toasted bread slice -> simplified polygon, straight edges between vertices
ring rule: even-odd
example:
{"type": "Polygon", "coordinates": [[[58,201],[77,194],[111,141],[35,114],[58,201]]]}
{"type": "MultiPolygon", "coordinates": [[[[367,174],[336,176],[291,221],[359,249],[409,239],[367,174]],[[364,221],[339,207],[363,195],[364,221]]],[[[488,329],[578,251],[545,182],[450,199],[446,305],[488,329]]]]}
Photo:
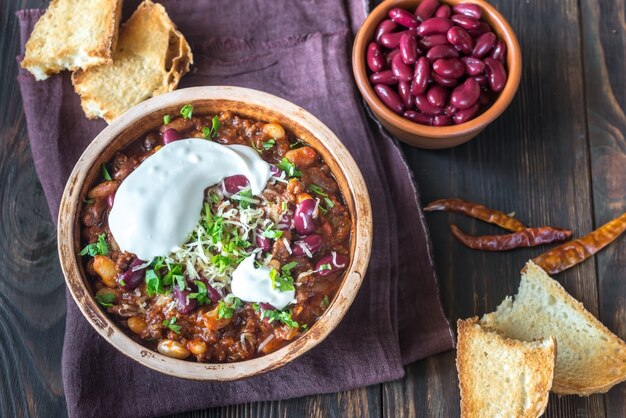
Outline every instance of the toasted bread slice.
{"type": "Polygon", "coordinates": [[[25,56],[20,65],[33,74],[37,80],[42,80],[65,69],[74,70],[83,69],[112,62],[112,57],[116,44],[122,7],[122,0],[53,0],[45,13],[36,24],[25,47],[25,56]]]}
{"type": "Polygon", "coordinates": [[[561,394],[577,394],[582,396],[606,392],[614,385],[626,379],[626,343],[612,333],[585,309],[583,305],[566,292],[560,284],[548,276],[542,269],[532,262],[528,262],[522,275],[522,280],[514,300],[508,296],[495,312],[485,315],[480,321],[482,325],[499,331],[507,337],[529,341],[543,336],[552,335],[556,337],[558,344],[558,352],[552,391],[561,394]]]}
{"type": "Polygon", "coordinates": [[[484,417],[533,418],[540,416],[545,410],[553,377],[556,352],[556,343],[554,337],[549,337],[535,342],[524,342],[506,338],[494,331],[486,330],[478,324],[478,317],[466,319],[457,322],[458,334],[457,356],[456,360],[461,392],[461,417],[474,418],[484,417]]]}
{"type": "Polygon", "coordinates": [[[113,63],[75,72],[71,77],[76,91],[80,95],[82,108],[89,119],[100,117],[109,122],[133,106],[150,97],[170,91],[176,88],[181,77],[188,71],[193,58],[190,47],[184,37],[176,28],[162,5],[147,0],[142,2],[130,18],[120,29],[119,41],[113,56],[113,63]]]}

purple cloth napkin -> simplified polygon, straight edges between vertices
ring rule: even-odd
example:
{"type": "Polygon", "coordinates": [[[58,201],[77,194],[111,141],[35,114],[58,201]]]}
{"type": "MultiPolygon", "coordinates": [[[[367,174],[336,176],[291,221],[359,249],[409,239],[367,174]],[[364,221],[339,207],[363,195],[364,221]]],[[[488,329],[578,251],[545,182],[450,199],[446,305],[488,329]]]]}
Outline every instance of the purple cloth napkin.
{"type": "MultiPolygon", "coordinates": [[[[451,348],[454,341],[439,301],[428,236],[412,176],[396,143],[370,124],[351,74],[350,57],[353,33],[365,17],[366,10],[360,0],[276,1],[250,0],[244,3],[227,0],[171,1],[162,2],[173,20],[191,44],[195,61],[192,72],[184,77],[180,87],[204,85],[235,85],[259,89],[287,99],[312,112],[333,130],[351,152],[364,175],[373,205],[374,239],[369,269],[354,304],[338,327],[322,344],[286,366],[257,377],[230,383],[193,382],[165,376],[142,366],[123,356],[98,336],[82,316],[68,293],[65,343],[63,353],[63,377],[69,415],[77,417],[111,416],[136,418],[252,401],[283,399],[319,393],[334,392],[400,378],[404,375],[403,365],[451,348]]],[[[19,82],[23,98],[29,137],[37,171],[55,220],[65,182],[75,162],[88,144],[105,126],[104,121],[88,121],[83,115],[68,72],[38,83],[28,72],[20,69],[19,82]]],[[[41,13],[38,9],[18,12],[23,46],[41,13]]],[[[138,0],[125,3],[124,20],[136,8],[138,0]]]]}

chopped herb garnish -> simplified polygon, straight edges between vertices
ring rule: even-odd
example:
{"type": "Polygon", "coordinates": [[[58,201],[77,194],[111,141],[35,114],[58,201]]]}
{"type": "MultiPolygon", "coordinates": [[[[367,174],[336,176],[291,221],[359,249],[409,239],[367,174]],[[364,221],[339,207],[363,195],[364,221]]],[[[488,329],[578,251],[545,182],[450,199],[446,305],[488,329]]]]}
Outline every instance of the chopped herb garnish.
{"type": "Polygon", "coordinates": [[[265,142],[262,142],[262,146],[264,150],[268,150],[272,148],[276,144],[276,140],[273,138],[265,142]]]}
{"type": "Polygon", "coordinates": [[[223,299],[218,302],[218,319],[224,318],[228,319],[233,317],[237,309],[240,309],[243,305],[242,301],[238,298],[234,297],[230,298],[228,297],[223,299]]]}
{"type": "Polygon", "coordinates": [[[253,303],[252,306],[255,312],[260,312],[260,304],[258,303],[253,303]]]}
{"type": "Polygon", "coordinates": [[[243,209],[247,209],[253,204],[258,203],[258,200],[254,199],[254,195],[253,195],[251,190],[248,188],[241,191],[233,195],[233,199],[239,201],[239,206],[243,209]]]}
{"type": "Polygon", "coordinates": [[[166,125],[170,123],[171,119],[170,115],[168,114],[163,116],[163,121],[165,125],[166,123],[166,125]]]}
{"type": "Polygon", "coordinates": [[[196,299],[199,305],[203,305],[210,304],[211,300],[208,294],[207,286],[201,281],[197,280],[193,282],[196,284],[198,291],[189,294],[188,297],[190,299],[196,299]]]}
{"type": "Polygon", "coordinates": [[[184,119],[191,119],[193,112],[193,106],[190,104],[186,104],[188,105],[185,105],[181,108],[180,113],[184,119]]]}
{"type": "Polygon", "coordinates": [[[176,324],[178,318],[174,317],[170,319],[166,319],[163,321],[163,325],[167,327],[171,330],[175,332],[176,334],[180,334],[181,332],[181,326],[176,324]]]}
{"type": "Polygon", "coordinates": [[[290,311],[266,310],[262,310],[261,319],[267,318],[270,323],[274,321],[279,321],[284,324],[292,328],[301,328],[300,324],[292,318],[292,312],[290,311]]]}
{"type": "Polygon", "coordinates": [[[211,134],[211,129],[207,127],[203,127],[202,129],[202,133],[203,133],[205,139],[210,140],[211,134]]]}
{"type": "Polygon", "coordinates": [[[212,129],[211,136],[213,137],[217,137],[219,128],[220,128],[221,124],[218,116],[217,115],[213,117],[212,122],[212,126],[211,131],[212,129]]]}
{"type": "Polygon", "coordinates": [[[281,270],[282,270],[284,274],[290,273],[292,269],[298,265],[298,263],[294,261],[289,263],[288,263],[283,266],[282,266],[281,270]]]}
{"type": "Polygon", "coordinates": [[[324,200],[328,208],[328,209],[332,209],[334,207],[334,203],[330,198],[326,197],[325,196],[324,200]]]}
{"type": "Polygon", "coordinates": [[[319,271],[327,270],[331,270],[332,268],[331,264],[330,263],[326,263],[321,265],[320,266],[318,270],[319,271]]]}
{"type": "Polygon", "coordinates": [[[318,210],[322,212],[323,214],[327,214],[328,212],[328,210],[322,206],[320,205],[318,205],[318,210]]]}
{"type": "Polygon", "coordinates": [[[165,293],[161,282],[161,278],[155,270],[150,269],[146,271],[145,277],[146,285],[146,290],[149,296],[153,296],[158,293],[165,293]]]}
{"type": "Polygon", "coordinates": [[[290,144],[290,149],[292,149],[302,145],[305,145],[299,140],[298,140],[294,143],[290,144]]]}
{"type": "Polygon", "coordinates": [[[308,187],[309,190],[319,195],[324,197],[328,197],[328,195],[324,190],[323,188],[315,184],[310,184],[308,187]]]}
{"type": "Polygon", "coordinates": [[[287,271],[283,270],[283,274],[280,274],[276,269],[272,269],[269,275],[272,283],[272,287],[279,290],[283,292],[291,290],[295,290],[293,279],[290,274],[290,272],[288,269],[287,271]]]}
{"type": "Polygon", "coordinates": [[[97,255],[108,255],[109,251],[109,247],[106,241],[106,234],[104,233],[98,236],[97,242],[89,244],[80,251],[79,255],[83,256],[88,255],[93,257],[97,255]]]}
{"type": "Polygon", "coordinates": [[[283,236],[283,231],[273,229],[274,225],[272,222],[262,234],[264,237],[272,239],[277,239],[283,236]]]}
{"type": "Polygon", "coordinates": [[[95,298],[101,306],[106,307],[111,307],[116,298],[115,294],[111,293],[105,293],[103,294],[97,294],[95,298]]]}
{"type": "Polygon", "coordinates": [[[122,286],[126,286],[126,283],[122,278],[119,282],[120,285],[122,286]]]}
{"type": "Polygon", "coordinates": [[[330,300],[328,295],[325,295],[321,303],[320,307],[325,310],[326,309],[327,309],[330,303],[330,300]]]}
{"type": "Polygon", "coordinates": [[[286,172],[289,177],[301,177],[302,175],[301,171],[297,169],[295,164],[291,162],[286,158],[283,158],[277,165],[277,167],[286,172]]]}
{"type": "Polygon", "coordinates": [[[88,199],[84,199],[83,202],[86,204],[90,204],[94,203],[95,200],[93,199],[86,198],[88,199]]]}
{"type": "Polygon", "coordinates": [[[105,180],[110,181],[112,180],[112,178],[107,169],[106,164],[103,163],[102,165],[102,169],[103,177],[105,180]]]}
{"type": "Polygon", "coordinates": [[[286,201],[282,201],[281,206],[281,208],[283,212],[287,210],[288,209],[288,205],[286,201]]]}
{"type": "Polygon", "coordinates": [[[214,193],[210,193],[210,198],[213,203],[218,203],[219,201],[219,197],[218,195],[214,193]]]}

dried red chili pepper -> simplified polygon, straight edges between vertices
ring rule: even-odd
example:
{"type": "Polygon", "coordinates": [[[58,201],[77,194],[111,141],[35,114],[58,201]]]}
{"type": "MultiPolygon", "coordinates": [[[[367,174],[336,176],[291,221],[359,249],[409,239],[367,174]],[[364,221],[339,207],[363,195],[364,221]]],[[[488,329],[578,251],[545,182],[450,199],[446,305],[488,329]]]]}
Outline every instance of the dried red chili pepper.
{"type": "Polygon", "coordinates": [[[461,230],[455,225],[450,225],[451,232],[458,240],[466,246],[473,249],[491,251],[502,251],[525,247],[530,247],[559,241],[563,241],[571,237],[572,231],[564,229],[551,227],[529,228],[509,234],[499,235],[474,236],[467,234],[461,230]]]}
{"type": "Polygon", "coordinates": [[[466,215],[490,223],[494,224],[513,232],[517,232],[526,229],[526,226],[518,220],[500,211],[491,209],[485,206],[475,203],[460,199],[441,199],[433,202],[424,208],[424,211],[449,211],[466,215]]]}
{"type": "Polygon", "coordinates": [[[596,253],[613,241],[626,230],[626,212],[619,217],[605,224],[588,235],[578,239],[563,244],[533,259],[532,261],[550,274],[556,274],[582,262],[596,253]]]}

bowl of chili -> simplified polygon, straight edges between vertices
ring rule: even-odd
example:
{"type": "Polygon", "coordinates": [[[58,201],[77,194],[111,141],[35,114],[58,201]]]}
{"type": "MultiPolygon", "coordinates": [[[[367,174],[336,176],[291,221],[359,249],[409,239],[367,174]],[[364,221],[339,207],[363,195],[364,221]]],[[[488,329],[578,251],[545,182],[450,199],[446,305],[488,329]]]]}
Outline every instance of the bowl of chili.
{"type": "Polygon", "coordinates": [[[325,339],[346,314],[363,280],[371,249],[372,227],[371,207],[364,179],[349,152],[327,127],[305,110],[281,98],[246,88],[218,86],[183,89],[147,100],[116,119],[96,137],[82,155],[71,174],[62,197],[58,223],[59,254],[68,289],[85,317],[98,333],[123,354],[148,367],[168,375],[197,380],[234,380],[262,373],[287,364],[325,339]]]}

